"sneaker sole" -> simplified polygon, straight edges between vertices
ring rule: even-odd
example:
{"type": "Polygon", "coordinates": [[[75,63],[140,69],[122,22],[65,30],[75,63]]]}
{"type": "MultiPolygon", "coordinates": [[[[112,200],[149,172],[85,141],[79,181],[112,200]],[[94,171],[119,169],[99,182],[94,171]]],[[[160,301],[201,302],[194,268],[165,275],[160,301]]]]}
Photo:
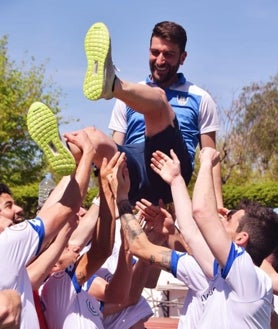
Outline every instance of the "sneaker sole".
{"type": "Polygon", "coordinates": [[[83,85],[83,92],[86,97],[90,100],[96,100],[101,98],[103,90],[105,70],[105,64],[106,58],[108,54],[110,45],[110,39],[109,32],[107,28],[102,22],[93,24],[88,31],[85,38],[85,51],[87,59],[87,69],[83,85]]]}
{"type": "Polygon", "coordinates": [[[27,116],[27,125],[29,133],[31,137],[34,141],[42,150],[46,157],[47,161],[53,170],[57,173],[64,176],[71,174],[75,170],[76,166],[74,158],[69,150],[63,143],[60,138],[57,121],[55,116],[53,112],[44,104],[39,102],[34,102],[30,107],[27,116]]]}

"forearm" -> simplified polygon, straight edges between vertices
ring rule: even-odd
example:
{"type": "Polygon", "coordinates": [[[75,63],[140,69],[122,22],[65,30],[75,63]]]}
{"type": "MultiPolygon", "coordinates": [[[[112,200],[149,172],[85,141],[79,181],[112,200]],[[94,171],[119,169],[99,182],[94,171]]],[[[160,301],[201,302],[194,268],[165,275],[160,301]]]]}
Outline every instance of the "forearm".
{"type": "Polygon", "coordinates": [[[214,166],[213,171],[213,184],[215,188],[215,193],[217,205],[217,208],[220,209],[224,207],[223,202],[222,186],[221,171],[221,167],[220,160],[217,165],[214,166]]]}
{"type": "Polygon", "coordinates": [[[60,201],[63,205],[70,208],[74,214],[78,212],[82,202],[86,195],[91,175],[92,166],[93,160],[94,152],[91,148],[87,150],[83,150],[83,154],[79,162],[75,171],[72,175],[69,183],[66,188],[64,193],[61,198],[60,201]]]}
{"type": "Polygon", "coordinates": [[[193,210],[193,214],[199,228],[201,228],[206,224],[211,221],[211,218],[214,218],[217,213],[217,207],[214,187],[212,171],[212,165],[210,161],[203,161],[201,164],[196,182],[194,188],[193,196],[192,200],[193,210]]]}
{"type": "Polygon", "coordinates": [[[127,250],[122,246],[121,246],[119,254],[117,267],[109,284],[106,286],[104,302],[117,304],[126,303],[129,297],[131,285],[133,264],[132,263],[132,255],[129,250],[127,250]]]}
{"type": "Polygon", "coordinates": [[[210,250],[219,263],[222,268],[225,264],[230,250],[231,240],[227,234],[222,223],[221,224],[217,210],[217,206],[213,182],[212,167],[213,167],[212,158],[211,150],[207,150],[203,151],[208,153],[202,154],[203,157],[193,192],[193,216],[210,250]],[[218,239],[214,239],[216,235],[218,239]]]}
{"type": "Polygon", "coordinates": [[[151,265],[154,265],[160,268],[165,270],[170,271],[171,254],[171,250],[162,246],[158,246],[150,242],[136,218],[132,212],[132,208],[128,200],[123,200],[118,203],[119,214],[120,214],[122,228],[129,245],[130,251],[136,256],[147,262],[151,265]]]}
{"type": "Polygon", "coordinates": [[[19,329],[20,325],[21,307],[21,302],[20,295],[14,290],[7,289],[5,290],[1,290],[0,293],[0,328],[3,329],[1,328],[19,329]]]}
{"type": "Polygon", "coordinates": [[[99,189],[100,205],[99,214],[100,220],[98,223],[96,233],[96,240],[94,243],[94,248],[99,249],[103,254],[104,252],[107,256],[111,255],[114,244],[115,232],[115,199],[113,194],[111,190],[107,179],[100,177],[99,184],[99,189]]]}
{"type": "Polygon", "coordinates": [[[81,285],[91,277],[95,272],[105,261],[111,254],[114,243],[115,229],[115,211],[114,198],[112,193],[107,182],[100,181],[99,189],[100,201],[99,217],[93,234],[92,241],[92,246],[88,252],[82,256],[77,266],[76,271],[76,276],[78,281],[81,285]]]}
{"type": "Polygon", "coordinates": [[[176,176],[178,177],[172,181],[171,187],[177,220],[179,229],[182,237],[179,241],[182,247],[197,260],[202,269],[206,275],[211,276],[213,267],[212,266],[213,261],[214,257],[196,223],[193,217],[192,206],[192,202],[191,200],[183,178],[180,176],[176,176]]]}
{"type": "Polygon", "coordinates": [[[41,209],[43,210],[48,208],[60,200],[63,195],[66,188],[69,183],[70,179],[70,176],[65,176],[61,178],[57,185],[51,193],[43,205],[41,209]]]}
{"type": "Polygon", "coordinates": [[[179,229],[181,232],[185,243],[189,245],[189,248],[192,248],[191,242],[194,243],[198,237],[201,239],[201,235],[195,221],[194,222],[192,211],[192,203],[185,184],[184,180],[180,174],[179,176],[174,179],[171,184],[171,191],[173,196],[173,200],[175,207],[175,212],[179,229]],[[194,237],[194,240],[191,239],[194,237]]]}
{"type": "Polygon", "coordinates": [[[147,286],[147,283],[152,285],[151,289],[155,287],[161,270],[153,267],[149,264],[140,259],[139,259],[133,267],[131,286],[129,297],[129,304],[132,305],[137,303],[142,294],[143,289],[147,286]]]}
{"type": "Polygon", "coordinates": [[[96,226],[99,214],[99,206],[93,203],[90,207],[89,209],[81,220],[80,220],[79,224],[71,236],[69,242],[69,244],[77,246],[80,246],[81,249],[91,240],[96,226]]]}

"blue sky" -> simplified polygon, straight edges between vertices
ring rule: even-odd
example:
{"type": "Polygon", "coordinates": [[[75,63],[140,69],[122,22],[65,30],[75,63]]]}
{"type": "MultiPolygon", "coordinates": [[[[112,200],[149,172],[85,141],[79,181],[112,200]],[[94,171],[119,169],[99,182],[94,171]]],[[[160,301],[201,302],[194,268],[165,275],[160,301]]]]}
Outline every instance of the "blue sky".
{"type": "Polygon", "coordinates": [[[124,79],[134,81],[142,81],[148,73],[148,51],[150,34],[155,23],[164,20],[172,20],[184,26],[188,35],[187,51],[188,57],[181,69],[188,79],[209,91],[216,101],[220,110],[229,107],[243,87],[254,82],[266,82],[278,72],[278,0],[236,0],[232,1],[214,0],[174,0],[170,1],[160,0],[117,0],[111,1],[77,0],[0,0],[0,37],[7,34],[9,39],[8,48],[10,59],[18,63],[33,56],[38,65],[46,62],[46,76],[52,78],[65,94],[62,100],[62,115],[66,118],[75,118],[81,121],[60,128],[62,132],[93,125],[108,133],[108,124],[114,100],[91,102],[84,97],[82,91],[83,80],[86,69],[86,59],[83,46],[85,34],[93,22],[102,21],[109,27],[112,40],[112,51],[115,65],[120,69],[119,75],[124,79]]]}

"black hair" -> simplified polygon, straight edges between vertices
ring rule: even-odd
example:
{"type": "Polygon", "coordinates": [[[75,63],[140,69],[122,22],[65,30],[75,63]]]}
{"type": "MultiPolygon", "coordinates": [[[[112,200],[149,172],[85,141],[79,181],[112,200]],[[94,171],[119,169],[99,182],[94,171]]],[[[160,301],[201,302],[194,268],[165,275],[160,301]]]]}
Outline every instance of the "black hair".
{"type": "Polygon", "coordinates": [[[151,44],[153,36],[164,39],[170,42],[176,43],[179,46],[181,53],[185,51],[185,49],[187,41],[187,35],[185,29],[180,25],[174,22],[168,21],[164,21],[157,23],[154,27],[151,36],[150,42],[151,44]]]}

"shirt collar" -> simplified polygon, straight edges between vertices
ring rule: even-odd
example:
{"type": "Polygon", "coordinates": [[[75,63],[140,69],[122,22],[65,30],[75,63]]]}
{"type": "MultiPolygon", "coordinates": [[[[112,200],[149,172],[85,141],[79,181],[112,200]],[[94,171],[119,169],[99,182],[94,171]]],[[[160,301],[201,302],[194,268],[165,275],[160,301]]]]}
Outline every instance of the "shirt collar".
{"type": "MultiPolygon", "coordinates": [[[[182,72],[178,73],[177,74],[178,78],[177,82],[176,82],[168,87],[169,89],[180,86],[180,85],[184,85],[186,83],[186,79],[182,72]]],[[[156,82],[155,84],[151,79],[151,77],[149,74],[146,79],[146,84],[147,84],[151,86],[156,86],[156,82]]]]}

